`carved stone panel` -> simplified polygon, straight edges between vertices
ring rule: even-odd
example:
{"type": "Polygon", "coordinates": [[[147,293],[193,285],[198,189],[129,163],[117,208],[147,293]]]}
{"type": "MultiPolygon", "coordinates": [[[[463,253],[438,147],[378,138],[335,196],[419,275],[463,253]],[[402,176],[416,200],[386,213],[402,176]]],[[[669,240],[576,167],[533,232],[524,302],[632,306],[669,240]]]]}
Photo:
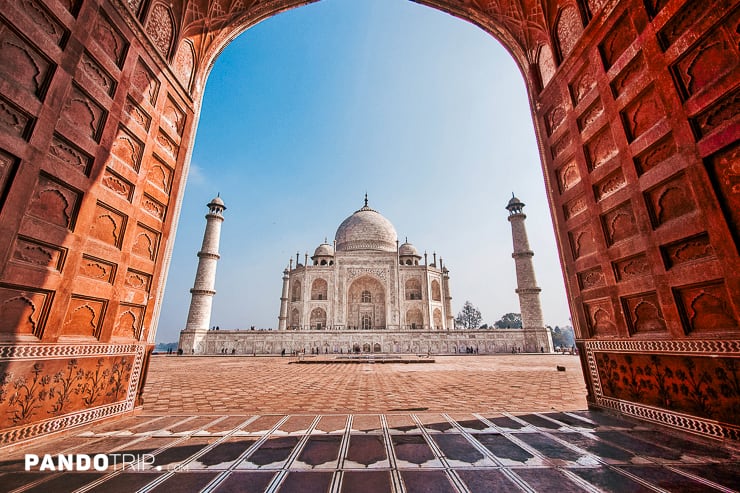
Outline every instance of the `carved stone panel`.
{"type": "Polygon", "coordinates": [[[631,335],[647,333],[655,333],[666,332],[667,329],[663,315],[660,308],[660,303],[655,292],[649,292],[622,298],[623,309],[626,317],[629,329],[631,335]]]}
{"type": "Polygon", "coordinates": [[[6,189],[10,184],[14,175],[19,165],[19,160],[10,154],[0,150],[0,210],[2,209],[3,201],[6,189]]]}
{"type": "Polygon", "coordinates": [[[61,162],[88,177],[93,163],[93,158],[88,154],[75,145],[70,142],[59,134],[54,134],[48,155],[54,159],[61,162]]]}
{"type": "Polygon", "coordinates": [[[96,21],[95,27],[93,29],[94,34],[92,38],[100,47],[102,51],[118,66],[122,68],[128,45],[123,36],[112,24],[110,20],[101,11],[96,21]]]}
{"type": "Polygon", "coordinates": [[[98,240],[120,248],[123,239],[127,218],[124,214],[102,203],[98,202],[91,227],[89,236],[98,240]]]}
{"type": "Polygon", "coordinates": [[[563,59],[570,53],[580,37],[583,31],[583,24],[576,5],[570,5],[561,10],[556,27],[557,38],[560,50],[561,59],[563,59]]]}
{"type": "Polygon", "coordinates": [[[160,239],[160,233],[139,223],[136,228],[134,235],[135,240],[132,248],[132,252],[134,254],[152,261],[156,260],[160,239]]]}
{"type": "Polygon", "coordinates": [[[34,120],[32,117],[12,103],[0,97],[0,127],[4,132],[8,134],[24,140],[28,140],[33,128],[34,120]]]}
{"type": "Polygon", "coordinates": [[[5,338],[9,336],[26,335],[32,335],[40,339],[43,333],[54,293],[49,291],[10,285],[0,284],[0,338],[5,338]]]}
{"type": "Polygon", "coordinates": [[[164,221],[166,213],[166,206],[149,195],[144,193],[141,204],[143,210],[160,221],[164,221]]]}
{"type": "Polygon", "coordinates": [[[585,225],[570,232],[569,233],[569,237],[573,258],[576,259],[593,253],[597,250],[591,227],[589,225],[585,225]]]}
{"type": "Polygon", "coordinates": [[[580,195],[580,196],[567,202],[567,203],[563,205],[563,210],[565,219],[567,220],[587,210],[588,205],[586,199],[584,195],[580,195]]]}
{"type": "Polygon", "coordinates": [[[113,337],[139,340],[141,336],[141,332],[145,310],[145,306],[121,304],[116,315],[116,320],[112,335],[113,337]]]}
{"type": "Polygon", "coordinates": [[[655,167],[674,155],[677,151],[675,142],[670,134],[662,138],[635,157],[634,161],[637,172],[641,175],[655,167]]]}
{"type": "Polygon", "coordinates": [[[600,99],[596,98],[598,99],[588,108],[583,112],[578,119],[578,125],[581,132],[595,121],[604,113],[604,109],[600,99]]]}
{"type": "Polygon", "coordinates": [[[113,284],[115,277],[117,267],[116,264],[84,254],[80,264],[78,274],[81,276],[97,280],[111,284],[113,284]]]}
{"type": "Polygon", "coordinates": [[[172,169],[161,160],[154,156],[149,161],[149,168],[146,177],[148,182],[160,190],[169,193],[172,179],[172,169]]]}
{"type": "Polygon", "coordinates": [[[101,184],[108,189],[124,198],[128,201],[131,201],[135,186],[108,168],[106,169],[101,180],[101,184]]]}
{"type": "Polygon", "coordinates": [[[151,121],[151,117],[137,104],[128,96],[124,105],[124,111],[126,115],[140,127],[145,130],[148,131],[151,121]]]}
{"type": "Polygon", "coordinates": [[[162,115],[161,113],[162,121],[168,129],[172,135],[182,136],[185,124],[185,114],[173,100],[168,96],[162,115]]]}
{"type": "Polygon", "coordinates": [[[132,86],[136,93],[131,93],[137,103],[139,101],[138,96],[141,95],[152,106],[156,105],[156,100],[159,88],[159,82],[152,72],[144,63],[141,59],[139,59],[133,72],[131,81],[132,86]]]}
{"type": "Polygon", "coordinates": [[[737,121],[740,117],[740,87],[737,87],[691,120],[697,137],[703,137],[722,127],[737,121]]]}
{"type": "Polygon", "coordinates": [[[580,273],[578,273],[578,279],[581,290],[586,290],[595,288],[605,286],[605,279],[604,274],[600,266],[580,273]]]}
{"type": "Polygon", "coordinates": [[[77,295],[73,295],[69,304],[63,325],[62,331],[62,335],[85,336],[99,338],[102,325],[104,319],[108,301],[100,299],[77,295]]]}
{"type": "Polygon", "coordinates": [[[637,80],[638,80],[645,70],[645,62],[642,53],[638,53],[629,63],[614,79],[611,83],[611,87],[615,98],[620,96],[637,80]]]}
{"type": "Polygon", "coordinates": [[[666,268],[669,269],[677,265],[714,257],[714,252],[707,233],[701,233],[701,234],[689,237],[661,246],[661,250],[666,268]]]}
{"type": "Polygon", "coordinates": [[[558,157],[569,147],[572,142],[572,138],[570,134],[571,133],[567,133],[559,139],[553,144],[551,148],[551,152],[553,159],[558,157]]]}
{"type": "Polygon", "coordinates": [[[77,215],[80,199],[80,193],[45,174],[41,174],[39,178],[28,206],[25,213],[56,225],[73,230],[77,215]]]}
{"type": "Polygon", "coordinates": [[[609,196],[610,196],[626,186],[626,182],[621,168],[618,168],[598,182],[593,187],[594,191],[594,195],[597,201],[600,201],[609,196]]]}
{"type": "Polygon", "coordinates": [[[727,222],[730,231],[735,233],[735,240],[738,244],[738,250],[740,247],[740,144],[736,143],[711,156],[705,161],[709,171],[713,187],[718,198],[727,222]]]}
{"type": "Polygon", "coordinates": [[[549,82],[552,78],[557,68],[552,50],[548,44],[546,44],[541,46],[538,57],[538,66],[543,87],[546,87],[549,82]]]}
{"type": "Polygon", "coordinates": [[[718,27],[679,59],[673,66],[673,72],[681,94],[685,97],[690,97],[705,90],[723,76],[739,69],[740,57],[738,50],[738,41],[740,41],[740,33],[733,31],[730,27],[738,25],[739,9],[727,22],[718,27]]]}
{"type": "Polygon", "coordinates": [[[679,174],[660,184],[646,191],[645,196],[646,201],[653,225],[656,227],[672,219],[688,214],[696,209],[696,205],[692,195],[691,188],[684,174],[679,172],[679,174]]]}
{"type": "Polygon", "coordinates": [[[579,75],[573,81],[570,86],[571,97],[572,97],[574,106],[580,103],[591,90],[596,86],[596,82],[594,74],[594,68],[588,64],[579,75]]]}
{"type": "Polygon", "coordinates": [[[61,117],[70,126],[78,129],[81,134],[86,135],[97,142],[99,142],[101,132],[107,113],[100,104],[84,92],[75,84],[71,93],[62,110],[61,117]]]}
{"type": "Polygon", "coordinates": [[[563,193],[578,184],[581,180],[579,169],[575,160],[571,160],[561,167],[556,171],[560,192],[563,193]]]}
{"type": "Polygon", "coordinates": [[[659,38],[664,48],[668,48],[672,44],[685,33],[700,19],[708,12],[712,11],[711,6],[712,0],[706,2],[701,2],[687,1],[683,6],[665,25],[659,33],[659,38]]]}
{"type": "Polygon", "coordinates": [[[15,262],[19,262],[38,267],[42,267],[61,272],[66,258],[67,249],[36,240],[28,237],[18,236],[15,242],[11,256],[11,259],[15,262]]]}
{"type": "Polygon", "coordinates": [[[631,204],[630,202],[625,202],[616,208],[602,215],[601,219],[608,246],[635,236],[638,232],[631,204]]]}
{"type": "Polygon", "coordinates": [[[141,272],[129,269],[126,273],[124,283],[127,287],[148,292],[150,288],[151,284],[151,275],[141,272]]]}
{"type": "Polygon", "coordinates": [[[612,265],[617,281],[625,281],[651,274],[651,267],[645,254],[639,254],[615,261],[612,265]]]}
{"type": "Polygon", "coordinates": [[[156,140],[160,147],[160,148],[164,150],[164,154],[169,157],[174,161],[176,161],[179,150],[179,146],[160,129],[156,137],[156,140]]]}
{"type": "Polygon", "coordinates": [[[35,49],[10,30],[4,23],[0,22],[0,67],[3,67],[3,73],[20,86],[42,99],[53,71],[53,64],[35,49]]]}
{"type": "Polygon", "coordinates": [[[587,322],[591,337],[612,337],[617,335],[617,326],[614,318],[612,301],[609,299],[600,299],[598,300],[592,300],[584,303],[584,308],[587,318],[587,322]]]}
{"type": "Polygon", "coordinates": [[[57,45],[61,47],[65,44],[68,32],[61,23],[39,2],[35,0],[17,0],[21,11],[51,40],[57,45]]]}
{"type": "Polygon", "coordinates": [[[634,140],[652,127],[665,116],[665,110],[660,100],[653,87],[650,87],[638,96],[622,111],[622,118],[627,136],[630,141],[634,140]]]}
{"type": "Polygon", "coordinates": [[[563,123],[566,117],[566,109],[564,105],[559,101],[550,109],[546,112],[544,117],[547,130],[549,135],[553,134],[563,123]]]}
{"type": "Polygon", "coordinates": [[[593,170],[603,165],[619,153],[611,134],[609,127],[606,127],[588,141],[585,145],[585,152],[589,170],[593,170]]]}
{"type": "Polygon", "coordinates": [[[147,34],[159,52],[166,58],[169,54],[174,31],[174,24],[170,9],[161,3],[157,3],[152,7],[145,29],[147,34]]]}
{"type": "Polygon", "coordinates": [[[636,38],[636,32],[628,15],[623,15],[606,36],[599,47],[605,66],[607,69],[613,65],[622,53],[624,53],[636,38]]]}
{"type": "Polygon", "coordinates": [[[705,332],[733,332],[737,330],[738,324],[738,319],[732,308],[726,288],[722,281],[714,281],[709,283],[678,288],[674,288],[674,294],[679,305],[682,318],[687,334],[693,334],[700,335],[705,332]]]}
{"type": "Polygon", "coordinates": [[[115,91],[116,85],[115,79],[103,69],[93,56],[87,52],[83,52],[78,68],[75,79],[80,80],[87,79],[108,95],[112,97],[115,91]]]}
{"type": "Polygon", "coordinates": [[[195,65],[195,54],[191,43],[186,40],[182,40],[178,49],[173,62],[173,67],[180,83],[184,86],[186,90],[190,90],[190,86],[195,65]]]}
{"type": "Polygon", "coordinates": [[[130,168],[138,172],[140,168],[144,145],[140,140],[135,137],[130,132],[123,128],[119,128],[111,149],[111,155],[118,158],[130,168]]]}

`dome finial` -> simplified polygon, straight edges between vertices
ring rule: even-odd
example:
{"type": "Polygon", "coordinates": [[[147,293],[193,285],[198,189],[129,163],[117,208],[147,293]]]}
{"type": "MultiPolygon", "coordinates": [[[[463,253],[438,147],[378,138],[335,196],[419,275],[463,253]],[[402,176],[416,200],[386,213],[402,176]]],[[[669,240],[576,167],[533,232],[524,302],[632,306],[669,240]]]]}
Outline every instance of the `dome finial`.
{"type": "Polygon", "coordinates": [[[364,207],[368,207],[368,195],[366,191],[364,199],[364,207]]]}

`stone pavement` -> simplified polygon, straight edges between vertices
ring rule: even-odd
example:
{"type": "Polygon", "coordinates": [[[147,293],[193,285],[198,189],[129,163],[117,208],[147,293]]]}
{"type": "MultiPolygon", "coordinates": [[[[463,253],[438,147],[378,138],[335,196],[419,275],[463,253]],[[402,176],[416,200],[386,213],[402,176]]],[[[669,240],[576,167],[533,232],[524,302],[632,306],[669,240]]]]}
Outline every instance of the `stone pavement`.
{"type": "Polygon", "coordinates": [[[526,491],[551,492],[736,491],[740,482],[740,454],[731,445],[671,434],[656,428],[585,409],[584,392],[576,358],[563,356],[521,356],[438,357],[438,363],[419,365],[297,365],[281,358],[153,358],[143,413],[85,428],[5,453],[0,452],[0,491],[29,492],[262,492],[408,493],[526,491]],[[106,454],[108,468],[83,472],[23,471],[25,454],[106,454]],[[555,364],[566,365],[566,372],[556,372],[555,364]],[[358,399],[348,399],[346,394],[362,394],[358,399]]]}

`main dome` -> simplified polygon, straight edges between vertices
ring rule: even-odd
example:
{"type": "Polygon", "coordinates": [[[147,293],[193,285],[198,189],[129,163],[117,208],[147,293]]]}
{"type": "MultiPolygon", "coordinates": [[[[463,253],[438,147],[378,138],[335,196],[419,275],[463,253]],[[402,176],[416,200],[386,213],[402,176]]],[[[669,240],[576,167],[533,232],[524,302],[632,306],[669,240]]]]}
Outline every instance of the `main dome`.
{"type": "Polygon", "coordinates": [[[368,206],[365,197],[365,205],[342,222],[337,231],[335,237],[337,251],[372,250],[390,252],[396,252],[397,246],[397,233],[391,222],[379,213],[368,206]]]}

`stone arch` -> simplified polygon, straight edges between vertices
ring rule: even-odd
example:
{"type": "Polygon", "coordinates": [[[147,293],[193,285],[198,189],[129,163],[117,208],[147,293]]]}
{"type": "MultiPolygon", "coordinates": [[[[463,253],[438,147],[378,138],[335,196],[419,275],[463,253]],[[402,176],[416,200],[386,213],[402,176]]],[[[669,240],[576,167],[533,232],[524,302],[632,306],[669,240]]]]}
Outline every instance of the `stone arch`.
{"type": "Polygon", "coordinates": [[[559,13],[556,23],[555,30],[557,37],[559,52],[559,59],[562,61],[570,53],[580,37],[583,31],[583,25],[578,8],[575,4],[564,6],[559,13]]]}
{"type": "Polygon", "coordinates": [[[170,55],[172,43],[175,31],[175,24],[171,9],[164,4],[158,2],[152,6],[146,22],[145,31],[160,54],[166,58],[170,55]]]}
{"type": "Polygon", "coordinates": [[[300,313],[298,309],[299,308],[293,308],[290,313],[289,328],[294,329],[299,329],[301,321],[300,317],[300,313]]]}
{"type": "Polygon", "coordinates": [[[386,291],[381,281],[374,277],[370,276],[362,276],[352,281],[347,291],[347,297],[346,326],[354,328],[367,328],[369,318],[371,328],[385,328],[386,322],[386,291]],[[362,301],[369,298],[371,301],[362,301]]]}
{"type": "Polygon", "coordinates": [[[440,285],[439,281],[435,279],[436,280],[432,280],[431,284],[432,300],[435,301],[441,301],[441,292],[440,285]]]}
{"type": "Polygon", "coordinates": [[[317,278],[312,282],[311,291],[311,300],[327,300],[328,288],[328,284],[326,280],[322,278],[317,278]]]}
{"type": "MultiPolygon", "coordinates": [[[[740,223],[736,165],[728,157],[738,150],[735,136],[737,72],[697,77],[690,67],[695,60],[738,59],[737,43],[723,43],[721,56],[707,50],[702,40],[734,32],[731,5],[720,3],[707,22],[671,22],[675,19],[695,20],[691,0],[666,2],[577,0],[593,17],[559,67],[549,41],[551,14],[574,5],[574,0],[533,0],[529,2],[494,2],[447,0],[422,0],[426,4],[473,23],[498,39],[514,57],[528,89],[533,119],[563,269],[571,274],[581,271],[585,263],[608,265],[639,256],[658,260],[662,247],[679,249],[689,240],[681,220],[665,222],[657,232],[646,213],[643,193],[659,179],[671,179],[678,171],[688,175],[698,218],[707,218],[707,245],[714,254],[702,259],[703,268],[683,269],[667,262],[653,261],[649,273],[627,282],[610,275],[602,289],[604,299],[582,291],[574,274],[566,279],[579,349],[588,352],[598,340],[630,337],[620,300],[642,290],[666,286],[656,301],[668,329],[663,335],[675,343],[676,353],[701,366],[710,358],[726,355],[725,345],[714,342],[739,338],[738,313],[740,259],[737,250],[740,223]],[[607,170],[594,171],[588,160],[591,130],[583,127],[582,117],[594,103],[604,106],[599,123],[612,138],[620,158],[600,164],[622,170],[626,185],[609,197],[608,203],[593,199],[592,188],[607,170]],[[617,246],[603,240],[604,212],[611,206],[629,202],[635,208],[632,234],[617,246]],[[565,191],[557,187],[558,170],[572,157],[582,177],[565,191]],[[550,133],[545,122],[548,110],[564,107],[564,123],[550,133]],[[565,253],[582,231],[588,230],[589,244],[574,257],[565,253]],[[724,304],[721,311],[708,296],[697,300],[692,316],[691,294],[706,287],[724,304]],[[564,216],[563,211],[582,197],[589,197],[579,218],[564,216]],[[680,316],[703,328],[694,334],[683,333],[680,316]],[[687,350],[686,337],[706,338],[699,351],[687,350]],[[648,43],[642,32],[656,31],[661,43],[648,43]],[[629,91],[620,91],[622,78],[630,84],[629,91]],[[692,108],[690,122],[684,105],[692,108]],[[726,317],[707,316],[727,311],[726,317]],[[684,43],[687,35],[698,43],[684,43]]],[[[175,39],[193,42],[194,64],[190,96],[171,80],[166,58],[152,52],[146,31],[128,27],[137,21],[130,9],[141,9],[139,0],[97,3],[86,18],[89,22],[65,23],[66,33],[37,48],[42,56],[59,64],[48,80],[48,93],[71,97],[44,98],[32,107],[4,103],[15,94],[3,94],[0,105],[7,117],[0,131],[13,148],[3,150],[18,156],[25,176],[35,176],[43,169],[66,183],[75,183],[87,204],[98,205],[107,213],[92,212],[88,206],[74,230],[55,236],[39,227],[36,240],[51,245],[84,244],[90,235],[108,243],[105,252],[121,271],[134,267],[125,225],[150,224],[139,202],[117,201],[109,208],[99,175],[76,175],[65,181],[67,171],[48,166],[42,153],[60,139],[54,122],[42,115],[63,115],[63,123],[75,122],[80,135],[61,134],[95,163],[91,169],[103,170],[110,155],[108,137],[127,125],[138,125],[130,116],[139,111],[142,123],[141,176],[146,178],[164,142],[170,144],[163,185],[174,206],[181,196],[199,107],[210,67],[224,47],[247,28],[277,13],[307,3],[303,0],[264,2],[219,2],[171,0],[172,13],[184,25],[165,30],[161,51],[171,55],[175,39]],[[114,97],[92,97],[100,90],[86,91],[85,82],[72,78],[84,53],[97,53],[120,70],[114,97]],[[171,95],[181,103],[187,117],[182,140],[169,142],[156,126],[163,101],[171,95]],[[63,41],[64,36],[83,42],[73,51],[63,41]],[[137,73],[145,75],[147,88],[137,89],[137,73]]],[[[28,279],[27,289],[50,291],[54,299],[44,316],[51,320],[64,320],[76,287],[74,269],[68,269],[47,283],[28,266],[13,265],[15,279],[28,279]]],[[[34,195],[29,179],[3,181],[4,208],[0,251],[9,252],[25,221],[10,219],[6,211],[25,207],[25,198],[34,195]]],[[[597,373],[584,364],[584,374],[592,383],[589,403],[636,414],[640,403],[624,398],[610,400],[598,393],[597,373]]],[[[696,430],[716,430],[724,425],[705,426],[707,415],[678,419],[671,409],[657,409],[661,421],[696,430]]],[[[34,39],[37,28],[15,11],[3,13],[22,39],[34,39]]],[[[628,343],[614,342],[622,349],[645,355],[652,340],[649,332],[628,343]]],[[[147,313],[158,313],[162,282],[152,282],[147,289],[147,313]]],[[[168,253],[150,263],[152,277],[161,281],[166,275],[168,253]]],[[[170,245],[177,220],[156,225],[166,248],[170,245]]],[[[0,73],[2,91],[14,84],[8,72],[0,73]]],[[[56,344],[57,331],[46,331],[42,343],[56,344]]],[[[130,385],[139,393],[145,372],[131,372],[142,377],[130,385]]],[[[42,428],[24,429],[12,436],[31,436],[42,428]]],[[[1,265],[3,280],[11,274],[1,265]]],[[[111,294],[112,307],[119,302],[111,294]]]]}
{"type": "Polygon", "coordinates": [[[326,328],[327,320],[327,316],[326,312],[323,308],[317,307],[312,310],[310,316],[310,325],[311,329],[321,330],[326,328]]]}
{"type": "Polygon", "coordinates": [[[422,298],[421,283],[420,279],[416,278],[408,278],[405,283],[405,299],[410,300],[421,300],[422,298]]]}
{"type": "Polygon", "coordinates": [[[301,282],[297,280],[296,279],[293,283],[291,290],[292,295],[291,296],[291,301],[300,301],[301,299],[301,282]]]}
{"type": "Polygon", "coordinates": [[[409,328],[414,329],[420,329],[424,327],[423,316],[421,310],[418,308],[412,308],[406,311],[406,324],[409,328]]]}
{"type": "Polygon", "coordinates": [[[443,327],[442,317],[442,313],[440,309],[436,307],[433,311],[433,325],[435,329],[442,329],[443,327]]]}

